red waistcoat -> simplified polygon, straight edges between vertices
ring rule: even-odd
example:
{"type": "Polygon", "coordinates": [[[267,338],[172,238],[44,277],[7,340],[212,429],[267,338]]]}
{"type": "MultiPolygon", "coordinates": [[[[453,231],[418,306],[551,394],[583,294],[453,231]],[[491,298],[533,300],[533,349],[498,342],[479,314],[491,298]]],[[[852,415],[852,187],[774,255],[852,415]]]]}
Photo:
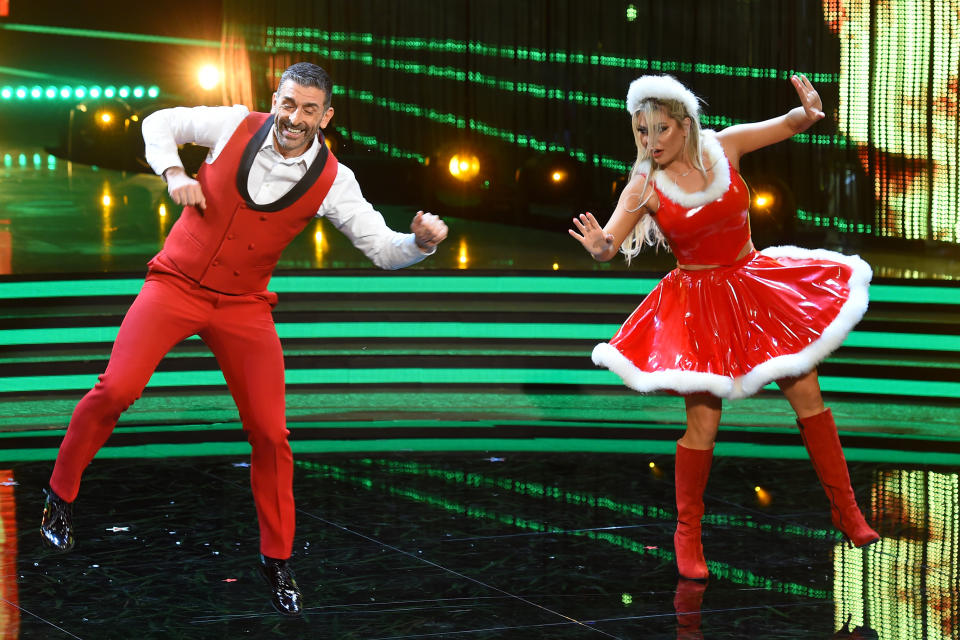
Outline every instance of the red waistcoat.
{"type": "Polygon", "coordinates": [[[249,169],[266,136],[272,135],[273,114],[253,112],[244,119],[213,163],[204,163],[197,175],[208,205],[204,211],[187,205],[173,226],[160,252],[151,263],[161,267],[172,264],[180,273],[204,287],[223,293],[240,294],[264,291],[283,250],[312,220],[329,190],[337,173],[338,162],[323,143],[322,133],[314,143],[322,145],[317,157],[299,183],[273,204],[258,205],[251,200],[247,191],[249,169]]]}

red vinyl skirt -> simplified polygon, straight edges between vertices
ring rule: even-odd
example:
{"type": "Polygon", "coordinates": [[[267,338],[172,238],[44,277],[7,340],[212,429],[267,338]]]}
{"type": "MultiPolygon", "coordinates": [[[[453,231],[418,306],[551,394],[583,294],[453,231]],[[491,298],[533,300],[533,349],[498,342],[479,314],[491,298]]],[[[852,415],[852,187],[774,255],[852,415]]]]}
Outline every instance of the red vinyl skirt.
{"type": "Polygon", "coordinates": [[[708,392],[724,399],[750,396],[773,380],[805,374],[839,346],[866,311],[871,269],[861,258],[823,250],[810,250],[787,246],[752,253],[734,265],[704,270],[673,270],[662,279],[608,343],[597,344],[593,352],[593,362],[618,374],[627,386],[641,392],[662,390],[685,394],[708,392]]]}

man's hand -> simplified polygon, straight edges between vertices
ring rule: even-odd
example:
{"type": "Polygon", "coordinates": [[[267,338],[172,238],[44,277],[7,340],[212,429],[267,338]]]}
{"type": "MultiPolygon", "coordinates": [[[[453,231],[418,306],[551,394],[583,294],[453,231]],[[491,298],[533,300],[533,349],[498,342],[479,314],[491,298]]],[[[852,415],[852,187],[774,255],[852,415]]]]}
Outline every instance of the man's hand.
{"type": "Polygon", "coordinates": [[[431,252],[436,246],[446,238],[448,231],[447,225],[437,216],[431,213],[426,213],[422,211],[418,211],[411,224],[411,229],[415,236],[415,242],[422,252],[427,253],[431,252]]]}
{"type": "Polygon", "coordinates": [[[206,208],[206,201],[200,183],[187,175],[183,168],[174,166],[165,170],[163,175],[168,185],[168,191],[175,204],[189,206],[194,206],[202,210],[206,208]]]}

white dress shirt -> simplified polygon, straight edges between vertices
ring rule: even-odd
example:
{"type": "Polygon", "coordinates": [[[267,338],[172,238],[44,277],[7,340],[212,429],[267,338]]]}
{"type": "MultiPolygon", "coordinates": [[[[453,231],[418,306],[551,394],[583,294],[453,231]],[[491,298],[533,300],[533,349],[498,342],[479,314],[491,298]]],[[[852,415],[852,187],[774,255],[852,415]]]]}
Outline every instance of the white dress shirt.
{"type": "MultiPolygon", "coordinates": [[[[384,269],[397,269],[417,263],[427,256],[416,245],[413,233],[400,233],[388,228],[382,216],[363,196],[353,171],[339,163],[336,176],[316,215],[325,217],[377,266],[384,269]]],[[[177,145],[191,143],[210,148],[205,162],[211,163],[217,158],[239,125],[250,112],[242,104],[231,107],[178,107],[156,111],[143,120],[142,127],[147,162],[159,176],[169,167],[183,167],[177,145]]],[[[305,174],[320,150],[316,141],[300,156],[285,159],[274,147],[272,131],[256,156],[248,177],[248,192],[255,203],[264,204],[276,201],[290,190],[305,174]]]]}

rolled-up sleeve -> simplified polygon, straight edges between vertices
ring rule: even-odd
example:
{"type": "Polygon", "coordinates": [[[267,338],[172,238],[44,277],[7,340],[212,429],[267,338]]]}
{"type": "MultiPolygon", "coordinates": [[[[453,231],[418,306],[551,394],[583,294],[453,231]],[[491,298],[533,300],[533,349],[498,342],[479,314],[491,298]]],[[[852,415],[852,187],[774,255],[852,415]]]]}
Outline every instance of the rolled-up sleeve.
{"type": "Polygon", "coordinates": [[[400,233],[389,228],[381,215],[363,196],[353,171],[340,163],[334,182],[317,215],[325,217],[379,268],[391,270],[406,267],[422,261],[428,254],[424,254],[416,244],[414,233],[400,233]]]}

